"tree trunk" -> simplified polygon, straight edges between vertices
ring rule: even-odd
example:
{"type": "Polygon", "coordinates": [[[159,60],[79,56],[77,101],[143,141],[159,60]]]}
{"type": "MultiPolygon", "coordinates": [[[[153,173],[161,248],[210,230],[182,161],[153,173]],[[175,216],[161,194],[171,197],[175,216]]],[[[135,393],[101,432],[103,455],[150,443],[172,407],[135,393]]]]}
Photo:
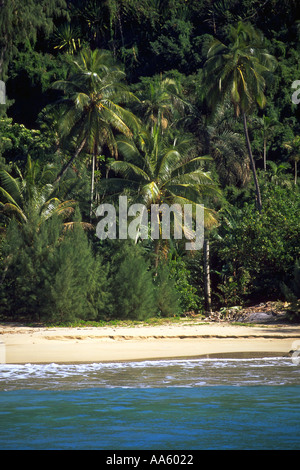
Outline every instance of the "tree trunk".
{"type": "Polygon", "coordinates": [[[209,240],[205,238],[204,243],[204,276],[205,296],[205,303],[206,311],[210,314],[212,310],[211,309],[211,297],[210,276],[210,263],[209,256],[210,258],[209,251],[209,240]]]}
{"type": "Polygon", "coordinates": [[[255,185],[256,193],[256,198],[257,208],[260,213],[262,209],[262,207],[261,194],[256,171],[254,158],[253,157],[250,140],[249,138],[247,125],[247,121],[245,112],[243,112],[243,119],[244,129],[246,140],[247,147],[250,160],[250,164],[253,175],[255,185]]]}
{"type": "MultiPolygon", "coordinates": [[[[5,57],[7,50],[7,35],[5,35],[2,39],[3,44],[5,44],[1,47],[0,56],[0,79],[4,81],[6,78],[4,73],[4,69],[5,57]]],[[[3,8],[3,3],[5,2],[0,2],[0,9],[3,8]]]]}
{"type": "Polygon", "coordinates": [[[267,140],[268,139],[264,138],[264,150],[263,157],[264,167],[264,171],[266,171],[266,165],[267,149],[267,140]]]}
{"type": "Polygon", "coordinates": [[[95,166],[96,156],[94,152],[92,159],[92,168],[91,185],[91,193],[90,210],[90,222],[92,218],[92,208],[94,197],[94,184],[95,170],[95,166]]]}
{"type": "Polygon", "coordinates": [[[57,184],[64,175],[73,162],[75,160],[82,150],[86,142],[86,138],[85,138],[77,149],[75,153],[68,162],[64,165],[62,169],[57,176],[54,182],[54,184],[57,184]]]}
{"type": "Polygon", "coordinates": [[[159,259],[160,241],[161,240],[157,239],[155,240],[154,241],[154,265],[155,271],[154,273],[155,277],[156,277],[158,273],[159,259]]]}

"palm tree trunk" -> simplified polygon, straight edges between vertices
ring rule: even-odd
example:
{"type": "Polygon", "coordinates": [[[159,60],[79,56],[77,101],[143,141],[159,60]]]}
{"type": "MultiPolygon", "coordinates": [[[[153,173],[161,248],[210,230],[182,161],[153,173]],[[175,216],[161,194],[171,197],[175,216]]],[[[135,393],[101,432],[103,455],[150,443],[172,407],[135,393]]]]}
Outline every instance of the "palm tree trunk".
{"type": "Polygon", "coordinates": [[[155,277],[156,277],[158,273],[159,259],[159,257],[160,241],[161,240],[158,239],[154,240],[154,266],[155,270],[154,273],[155,277]]]}
{"type": "Polygon", "coordinates": [[[69,161],[65,164],[57,176],[54,182],[54,184],[57,184],[64,175],[73,162],[75,160],[82,150],[86,142],[86,138],[85,138],[80,145],[76,150],[76,151],[69,161]]]}
{"type": "Polygon", "coordinates": [[[205,298],[206,310],[210,315],[211,311],[211,297],[210,276],[210,270],[209,249],[209,240],[205,238],[204,243],[204,278],[205,298]]]}
{"type": "Polygon", "coordinates": [[[267,140],[268,139],[264,138],[264,150],[263,157],[264,167],[264,171],[266,171],[266,164],[267,150],[266,148],[267,144],[267,140]]]}
{"type": "Polygon", "coordinates": [[[244,129],[246,140],[247,147],[250,160],[250,164],[253,175],[255,186],[256,192],[256,196],[257,208],[260,213],[262,209],[262,207],[261,195],[255,165],[255,163],[252,152],[251,145],[248,132],[246,115],[244,111],[243,113],[243,119],[244,129]]]}
{"type": "MultiPolygon", "coordinates": [[[[0,57],[0,79],[3,80],[5,79],[4,74],[4,66],[5,56],[7,49],[7,43],[6,38],[7,40],[7,36],[6,34],[3,38],[3,42],[4,46],[1,48],[0,57]]],[[[3,4],[4,6],[4,2],[2,2],[1,1],[0,6],[1,8],[3,4]]]]}
{"type": "Polygon", "coordinates": [[[91,193],[90,210],[90,219],[92,219],[92,208],[94,197],[94,184],[95,170],[95,166],[96,156],[94,152],[92,159],[92,167],[91,184],[91,193]]]}

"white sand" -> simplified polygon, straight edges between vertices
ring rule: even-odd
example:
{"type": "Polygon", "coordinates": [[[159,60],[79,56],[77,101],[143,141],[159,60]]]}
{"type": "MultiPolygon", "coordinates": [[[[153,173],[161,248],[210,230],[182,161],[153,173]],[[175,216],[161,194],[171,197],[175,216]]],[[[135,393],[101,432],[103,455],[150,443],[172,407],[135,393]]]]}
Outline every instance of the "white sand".
{"type": "Polygon", "coordinates": [[[216,354],[220,355],[239,354],[255,355],[260,354],[274,354],[287,355],[293,349],[300,349],[300,326],[273,325],[263,326],[236,326],[224,323],[201,324],[200,322],[183,322],[179,324],[169,324],[157,326],[115,327],[53,328],[0,325],[0,340],[3,344],[0,348],[0,361],[13,364],[36,363],[73,363],[138,360],[167,358],[198,357],[216,354]]]}

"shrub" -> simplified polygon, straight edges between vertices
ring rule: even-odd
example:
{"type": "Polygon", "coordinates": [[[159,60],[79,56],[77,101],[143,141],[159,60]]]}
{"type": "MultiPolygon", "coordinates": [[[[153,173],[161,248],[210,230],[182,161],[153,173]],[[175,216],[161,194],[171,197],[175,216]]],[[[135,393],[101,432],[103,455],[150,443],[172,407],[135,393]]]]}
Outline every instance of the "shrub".
{"type": "MultiPolygon", "coordinates": [[[[3,300],[0,307],[0,313],[9,318],[27,320],[54,322],[66,322],[78,319],[90,319],[96,316],[97,304],[92,295],[95,285],[94,272],[101,270],[100,266],[96,266],[96,261],[93,256],[87,237],[80,223],[80,219],[76,215],[73,227],[66,231],[59,217],[53,217],[39,225],[36,220],[32,219],[21,225],[12,220],[8,226],[6,236],[3,242],[2,264],[3,272],[0,294],[3,300]]],[[[101,293],[102,285],[98,283],[98,288],[101,293]]],[[[99,294],[97,301],[99,305],[99,294]]]]}
{"type": "Polygon", "coordinates": [[[111,261],[110,282],[112,301],[111,316],[115,318],[143,320],[156,314],[156,308],[155,295],[152,274],[150,270],[150,265],[144,256],[142,249],[138,246],[130,242],[119,241],[115,246],[117,250],[113,256],[111,261]]]}
{"type": "Polygon", "coordinates": [[[182,309],[180,305],[180,297],[178,292],[176,286],[174,279],[172,279],[169,266],[166,264],[161,264],[158,269],[157,275],[155,279],[156,291],[156,299],[158,311],[158,314],[164,317],[169,316],[176,315],[182,312],[182,309]]]}
{"type": "Polygon", "coordinates": [[[294,320],[298,320],[300,317],[300,264],[299,259],[295,261],[294,269],[293,278],[289,286],[284,283],[281,284],[281,288],[284,295],[286,299],[290,304],[288,308],[289,317],[294,320]]]}

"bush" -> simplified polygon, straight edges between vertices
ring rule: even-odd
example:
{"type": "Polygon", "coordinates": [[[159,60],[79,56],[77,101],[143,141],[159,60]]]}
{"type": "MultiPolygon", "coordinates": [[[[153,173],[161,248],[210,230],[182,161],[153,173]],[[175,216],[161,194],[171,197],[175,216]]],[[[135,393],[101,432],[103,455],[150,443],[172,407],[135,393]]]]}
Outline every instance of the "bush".
{"type": "Polygon", "coordinates": [[[212,257],[216,260],[212,270],[217,271],[224,276],[222,280],[227,279],[226,284],[227,292],[230,288],[229,280],[233,288],[231,294],[238,295],[240,299],[231,299],[227,298],[228,304],[235,304],[237,300],[265,298],[276,299],[281,295],[280,284],[291,277],[293,273],[294,261],[299,255],[300,224],[299,220],[300,200],[300,194],[297,188],[290,189],[277,186],[270,186],[264,188],[262,193],[263,203],[263,209],[260,215],[253,205],[245,204],[242,209],[233,209],[230,218],[224,219],[211,245],[212,257]]]}
{"type": "Polygon", "coordinates": [[[281,284],[281,288],[284,295],[286,299],[290,304],[288,308],[289,317],[294,320],[298,320],[300,317],[300,264],[299,259],[295,261],[294,269],[293,278],[289,286],[284,283],[281,284]]]}
{"type": "Polygon", "coordinates": [[[181,312],[182,313],[193,311],[197,311],[202,308],[200,297],[198,296],[196,287],[192,283],[192,279],[191,273],[186,264],[183,260],[179,258],[180,259],[173,259],[169,261],[170,276],[172,280],[173,278],[176,293],[179,297],[181,312]]]}
{"type": "Polygon", "coordinates": [[[179,294],[176,288],[174,279],[172,279],[169,266],[166,264],[161,264],[158,269],[157,275],[155,279],[156,291],[156,299],[158,311],[158,314],[164,317],[176,315],[182,313],[182,310],[180,304],[179,294]]]}
{"type": "Polygon", "coordinates": [[[120,241],[114,245],[117,249],[111,260],[110,281],[110,287],[112,299],[111,311],[110,315],[115,318],[143,320],[156,314],[157,311],[155,299],[155,294],[152,274],[150,270],[150,265],[144,256],[142,248],[130,242],[120,241]]]}
{"type": "Polygon", "coordinates": [[[99,282],[101,269],[99,263],[96,265],[86,234],[81,226],[79,217],[75,218],[74,226],[66,231],[60,219],[55,216],[40,225],[37,220],[29,220],[21,226],[13,220],[9,223],[3,244],[2,261],[3,274],[0,293],[2,300],[0,308],[0,313],[6,317],[21,320],[56,322],[69,322],[78,319],[90,319],[96,316],[99,305],[99,293],[96,299],[92,294],[95,289],[94,271],[98,272],[98,291],[101,292],[103,286],[99,282]]]}

